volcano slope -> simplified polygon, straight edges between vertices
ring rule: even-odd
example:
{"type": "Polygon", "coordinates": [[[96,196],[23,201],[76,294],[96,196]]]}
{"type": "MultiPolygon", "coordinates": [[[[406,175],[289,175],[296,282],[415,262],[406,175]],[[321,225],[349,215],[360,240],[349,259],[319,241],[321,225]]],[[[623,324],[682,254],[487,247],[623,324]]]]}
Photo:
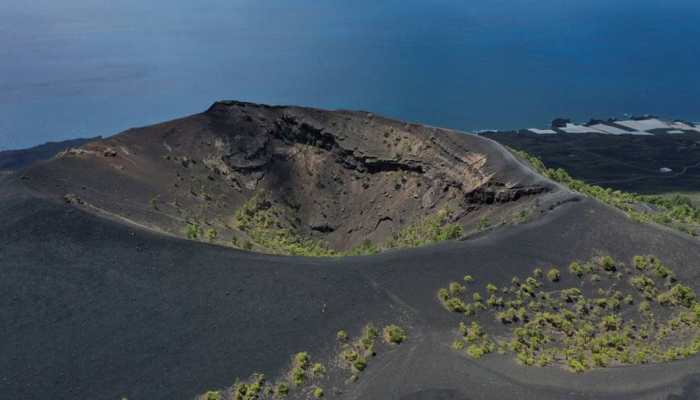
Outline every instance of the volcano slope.
{"type": "Polygon", "coordinates": [[[372,244],[384,247],[401,246],[401,240],[390,243],[404,228],[423,224],[442,210],[440,219],[455,225],[452,236],[483,226],[497,208],[499,220],[489,221],[491,225],[516,219],[518,214],[534,211],[532,201],[515,201],[547,190],[546,185],[517,169],[519,165],[508,161],[508,156],[484,140],[446,130],[389,120],[369,113],[324,111],[297,107],[275,107],[237,102],[217,102],[204,113],[149,127],[135,129],[64,152],[51,161],[31,167],[22,174],[28,186],[55,198],[63,198],[90,212],[171,235],[201,239],[219,244],[281,254],[326,255],[372,244]]]}
{"type": "MultiPolygon", "coordinates": [[[[3,320],[0,365],[0,390],[6,398],[193,398],[210,390],[220,390],[223,399],[227,388],[257,372],[265,374],[271,383],[287,379],[293,354],[307,351],[312,363],[323,363],[326,374],[290,390],[288,398],[310,398],[322,387],[324,398],[423,400],[452,399],[692,399],[698,396],[700,364],[696,355],[668,363],[598,368],[577,375],[557,365],[535,367],[518,364],[510,354],[488,354],[476,360],[451,347],[464,316],[444,311],[436,292],[448,283],[470,273],[482,288],[486,283],[509,284],[514,275],[525,277],[536,267],[559,266],[563,272],[569,262],[606,254],[629,263],[636,254],[653,254],[673,269],[678,280],[697,289],[699,247],[696,240],[661,227],[633,222],[620,212],[544,180],[494,142],[465,134],[463,140],[487,155],[491,172],[503,180],[547,189],[506,203],[487,204],[493,216],[522,203],[537,207],[531,218],[517,225],[506,225],[462,241],[451,241],[424,247],[389,251],[371,256],[332,258],[287,257],[255,253],[166,235],[95,211],[83,204],[67,203],[53,185],[41,185],[39,178],[53,172],[56,184],[74,179],[79,189],[83,177],[55,161],[2,179],[0,195],[0,314],[3,320]],[[338,331],[345,330],[353,342],[370,322],[380,328],[395,323],[408,333],[402,344],[383,344],[381,337],[374,339],[376,357],[369,356],[356,381],[339,355],[338,331]]],[[[511,330],[491,323],[490,332],[511,330]]],[[[569,286],[575,281],[561,278],[569,286]]]]}
{"type": "Polygon", "coordinates": [[[25,149],[0,151],[0,175],[8,174],[28,166],[38,161],[50,159],[60,152],[72,147],[76,147],[94,140],[100,139],[100,136],[95,138],[66,140],[58,142],[51,142],[25,149]]]}
{"type": "Polygon", "coordinates": [[[576,178],[590,183],[628,192],[647,194],[654,194],[680,192],[695,192],[700,182],[697,163],[700,158],[700,132],[690,132],[679,134],[629,135],[584,134],[568,134],[540,135],[524,131],[514,132],[491,133],[486,136],[514,149],[525,151],[539,158],[552,168],[563,168],[576,178]],[[666,173],[659,170],[669,168],[673,171],[666,173]]]}

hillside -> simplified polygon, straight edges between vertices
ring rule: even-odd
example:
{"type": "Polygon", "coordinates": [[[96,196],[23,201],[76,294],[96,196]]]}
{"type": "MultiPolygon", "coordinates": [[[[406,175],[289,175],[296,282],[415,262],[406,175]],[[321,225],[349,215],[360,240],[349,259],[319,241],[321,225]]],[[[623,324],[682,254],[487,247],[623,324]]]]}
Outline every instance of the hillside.
{"type": "Polygon", "coordinates": [[[1,212],[2,219],[0,263],[3,275],[1,295],[4,346],[2,392],[9,397],[84,397],[87,392],[95,399],[131,398],[190,398],[209,389],[223,388],[255,372],[265,372],[272,380],[283,374],[292,353],[308,350],[315,359],[333,366],[337,330],[344,329],[356,336],[366,322],[381,324],[397,323],[408,329],[409,339],[394,350],[379,354],[356,384],[337,383],[343,394],[327,398],[448,399],[507,399],[618,398],[657,399],[671,393],[687,393],[691,400],[700,366],[695,358],[667,364],[596,370],[578,376],[556,367],[523,367],[512,361],[512,356],[493,354],[474,361],[450,348],[457,335],[458,316],[443,311],[435,292],[449,282],[471,273],[482,289],[487,282],[506,283],[515,275],[526,275],[536,266],[566,266],[571,261],[605,253],[626,261],[639,252],[655,254],[673,268],[680,280],[696,282],[699,276],[694,264],[700,253],[695,240],[637,223],[590,200],[562,205],[543,220],[495,232],[481,239],[373,256],[335,260],[272,257],[170,238],[111,222],[58,203],[25,196],[3,197],[1,212]]]}
{"type": "Polygon", "coordinates": [[[563,168],[576,178],[590,183],[625,191],[646,194],[654,194],[678,192],[696,192],[700,184],[700,133],[691,130],[681,134],[616,135],[599,133],[539,134],[525,131],[491,133],[484,135],[512,148],[525,151],[541,159],[547,165],[553,168],[563,168]]]}
{"type": "Polygon", "coordinates": [[[535,172],[530,164],[490,139],[395,121],[365,113],[224,102],[202,114],[127,132],[71,150],[22,172],[0,178],[0,333],[3,338],[0,391],[6,398],[183,399],[368,399],[425,400],[696,399],[700,385],[700,305],[697,300],[700,246],[696,238],[655,224],[636,221],[620,210],[569,189],[535,172]],[[240,210],[271,210],[273,204],[295,213],[271,215],[287,224],[273,228],[302,237],[295,244],[324,240],[335,249],[349,249],[369,238],[373,244],[404,238],[407,248],[419,243],[420,222],[449,208],[446,221],[430,222],[437,233],[454,224],[463,228],[461,239],[363,256],[325,258],[272,255],[257,242],[250,251],[234,248],[231,237],[254,241],[234,220],[229,231],[217,219],[234,218],[240,210]],[[348,232],[348,227],[364,225],[382,215],[372,204],[393,213],[386,230],[348,232]],[[218,230],[212,240],[198,236],[209,228],[218,230]],[[312,229],[324,223],[336,229],[312,229]]]}
{"type": "Polygon", "coordinates": [[[296,107],[275,107],[236,102],[218,102],[204,113],[148,127],[130,130],[112,137],[67,150],[50,161],[33,166],[24,175],[25,183],[31,188],[91,212],[159,232],[235,247],[280,254],[333,255],[342,252],[365,253],[379,249],[429,242],[441,237],[457,238],[490,225],[517,223],[521,216],[539,212],[533,202],[535,195],[550,190],[546,183],[519,164],[506,151],[484,138],[381,118],[370,113],[320,110],[296,107]]]}
{"type": "Polygon", "coordinates": [[[75,139],[57,142],[51,142],[25,149],[0,151],[0,174],[8,174],[26,167],[36,162],[50,159],[59,153],[69,148],[79,146],[94,140],[102,139],[100,137],[85,139],[75,139]]]}

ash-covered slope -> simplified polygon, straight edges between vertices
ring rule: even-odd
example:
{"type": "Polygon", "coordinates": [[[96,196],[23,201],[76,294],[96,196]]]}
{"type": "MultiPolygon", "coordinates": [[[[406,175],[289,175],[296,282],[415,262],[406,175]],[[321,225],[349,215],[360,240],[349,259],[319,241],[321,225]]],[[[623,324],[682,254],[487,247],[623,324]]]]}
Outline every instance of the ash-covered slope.
{"type": "Polygon", "coordinates": [[[204,113],[148,127],[129,130],[113,137],[63,152],[55,159],[32,168],[24,174],[25,183],[34,189],[98,214],[181,237],[188,236],[223,244],[266,251],[265,238],[250,232],[257,228],[236,218],[236,212],[245,206],[250,220],[257,221],[275,219],[274,227],[304,238],[321,241],[336,250],[347,250],[368,241],[378,244],[385,243],[400,230],[444,209],[449,211],[449,222],[461,225],[468,231],[490,216],[493,224],[506,223],[520,214],[533,212],[533,195],[548,191],[550,185],[531,173],[499,146],[487,139],[446,130],[390,120],[362,112],[328,111],[296,107],[275,107],[237,102],[218,102],[204,113]]]}
{"type": "Polygon", "coordinates": [[[0,392],[7,398],[69,398],[190,399],[210,388],[224,388],[254,372],[264,372],[271,380],[283,377],[289,367],[289,356],[303,350],[329,367],[330,377],[322,383],[329,399],[457,400],[496,399],[695,399],[700,368],[697,357],[666,364],[596,370],[578,375],[556,367],[523,367],[513,361],[512,356],[493,354],[476,361],[451,348],[459,316],[445,312],[435,295],[438,288],[468,272],[484,283],[509,281],[513,275],[527,275],[534,266],[553,265],[565,266],[569,261],[606,253],[624,261],[639,253],[654,253],[674,269],[680,280],[697,283],[700,248],[694,240],[651,226],[632,223],[623,215],[590,200],[566,203],[539,220],[494,232],[482,238],[372,256],[329,259],[268,256],[172,238],[105,220],[70,206],[24,193],[4,184],[0,204],[0,307],[2,343],[0,392]],[[409,340],[394,349],[381,351],[355,383],[343,383],[344,372],[330,369],[337,361],[336,332],[342,328],[354,335],[369,321],[379,324],[398,323],[408,330],[409,340]]]}
{"type": "Polygon", "coordinates": [[[76,147],[82,145],[91,141],[101,139],[99,137],[84,139],[75,139],[57,142],[51,142],[25,149],[0,151],[0,174],[8,174],[26,167],[38,161],[46,160],[52,158],[58,153],[72,147],[76,147]]]}
{"type": "MultiPolygon", "coordinates": [[[[599,369],[575,375],[558,365],[531,368],[516,363],[511,354],[490,354],[475,361],[451,346],[463,316],[445,311],[437,296],[438,289],[469,273],[482,289],[490,281],[500,286],[539,267],[566,267],[569,262],[606,254],[624,262],[638,254],[653,254],[674,270],[678,279],[697,290],[699,247],[697,240],[657,226],[634,222],[620,212],[561,188],[534,174],[501,146],[487,139],[405,124],[357,113],[217,103],[208,113],[124,134],[71,151],[23,173],[0,178],[0,363],[0,393],[6,398],[191,399],[209,389],[224,389],[258,371],[273,381],[289,378],[291,354],[305,351],[327,367],[327,375],[312,382],[324,388],[324,398],[418,400],[696,399],[700,380],[700,364],[697,355],[670,363],[599,369]],[[272,256],[205,244],[153,231],[180,232],[175,228],[192,216],[177,214],[201,211],[197,218],[230,215],[263,187],[281,204],[289,197],[305,199],[297,214],[304,232],[315,232],[310,223],[321,208],[313,200],[329,205],[336,198],[358,213],[329,215],[327,224],[358,224],[377,201],[418,218],[444,206],[462,207],[465,226],[470,218],[500,218],[525,207],[534,217],[464,240],[364,257],[318,258],[272,256]],[[380,346],[354,382],[339,358],[338,330],[345,330],[355,339],[369,321],[379,326],[395,323],[406,329],[409,338],[399,346],[380,346]],[[414,156],[394,157],[382,137],[368,137],[378,126],[406,133],[400,141],[424,148],[414,156]],[[398,190],[388,187],[398,164],[414,168],[398,190]],[[347,198],[332,191],[327,176],[342,175],[347,198]],[[257,118],[268,120],[267,130],[244,126],[257,118]],[[353,174],[360,174],[359,190],[349,183],[353,174]],[[425,196],[434,198],[433,208],[422,208],[425,196]],[[299,182],[323,183],[309,190],[299,182]],[[215,207],[202,193],[223,202],[215,207]],[[149,204],[154,192],[165,199],[149,204]],[[191,182],[204,181],[204,190],[191,182]]],[[[507,332],[488,314],[476,317],[496,335],[507,332]]],[[[323,229],[317,234],[341,242],[343,229],[323,229]]],[[[312,394],[299,388],[290,393],[289,399],[307,398],[312,394]]]]}

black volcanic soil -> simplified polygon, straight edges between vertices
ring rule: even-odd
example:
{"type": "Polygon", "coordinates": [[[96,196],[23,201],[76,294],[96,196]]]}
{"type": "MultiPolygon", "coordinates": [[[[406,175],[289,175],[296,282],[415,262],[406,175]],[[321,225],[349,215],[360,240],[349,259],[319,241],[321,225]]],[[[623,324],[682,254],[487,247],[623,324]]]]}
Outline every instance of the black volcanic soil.
{"type": "Polygon", "coordinates": [[[523,150],[539,158],[550,168],[563,168],[574,177],[590,183],[625,191],[647,194],[653,194],[669,192],[696,192],[700,186],[700,133],[687,132],[683,134],[631,135],[577,134],[540,135],[532,133],[505,133],[483,135],[518,150],[523,150]],[[670,173],[659,172],[662,167],[673,169],[670,173]]]}
{"type": "MultiPolygon", "coordinates": [[[[337,351],[335,335],[340,328],[356,334],[365,323],[397,323],[408,329],[409,341],[374,358],[357,383],[345,385],[337,376],[328,381],[343,392],[336,395],[327,387],[326,398],[341,399],[449,400],[648,399],[695,399],[700,381],[700,357],[666,364],[604,369],[576,375],[556,367],[539,368],[519,366],[510,355],[489,355],[476,362],[450,348],[460,316],[444,312],[435,295],[438,288],[468,272],[483,282],[502,282],[542,264],[565,266],[571,261],[605,253],[625,261],[637,254],[655,254],[685,282],[697,284],[700,247],[696,240],[663,228],[635,223],[619,212],[539,179],[495,142],[478,139],[496,177],[546,185],[548,192],[529,196],[544,211],[530,222],[493,231],[469,240],[383,253],[371,257],[315,258],[270,256],[181,239],[106,218],[66,202],[58,195],[69,183],[57,179],[69,171],[84,171],[81,181],[99,188],[94,171],[78,169],[86,163],[74,155],[61,162],[52,161],[32,170],[27,181],[18,175],[0,178],[0,349],[0,392],[3,398],[190,399],[208,389],[226,388],[237,378],[261,371],[274,379],[287,369],[290,355],[303,350],[330,366],[337,351]],[[39,183],[60,185],[59,189],[40,187],[39,183]]],[[[138,173],[129,173],[114,191],[134,185],[138,173]]],[[[509,202],[490,204],[495,215],[508,208],[509,202]]],[[[161,175],[143,172],[144,188],[161,175]]],[[[105,153],[88,155],[102,161],[105,153]]],[[[97,170],[101,162],[87,164],[97,170]]]]}
{"type": "Polygon", "coordinates": [[[456,318],[442,310],[435,298],[435,289],[467,271],[485,281],[500,281],[543,264],[565,265],[569,260],[606,252],[624,260],[638,253],[654,253],[674,268],[682,280],[697,282],[700,248],[695,241],[662,229],[632,223],[618,213],[589,200],[565,203],[540,220],[471,240],[365,257],[318,259],[268,256],[156,235],[101,219],[70,206],[27,196],[2,196],[0,239],[2,346],[0,391],[8,398],[74,398],[88,396],[95,399],[190,398],[206,389],[229,386],[235,377],[262,370],[273,376],[286,366],[290,353],[307,350],[316,358],[331,357],[337,329],[356,331],[368,320],[378,323],[397,322],[409,329],[409,341],[372,362],[358,383],[342,387],[344,394],[333,398],[362,399],[462,399],[663,398],[667,394],[693,390],[700,368],[697,357],[664,365],[607,369],[577,375],[555,368],[527,368],[516,365],[509,356],[488,356],[480,361],[471,361],[448,347],[455,334],[456,318]]]}
{"type": "Polygon", "coordinates": [[[325,240],[336,250],[346,250],[367,240],[381,244],[402,228],[447,207],[453,211],[453,220],[469,230],[498,210],[498,217],[505,220],[522,210],[533,208],[534,195],[549,190],[549,185],[510,159],[511,155],[485,138],[386,119],[365,112],[327,111],[296,107],[276,107],[237,102],[218,102],[204,113],[148,127],[135,129],[64,152],[51,161],[34,166],[25,172],[26,183],[35,189],[59,199],[65,197],[88,211],[182,238],[187,224],[195,222],[205,228],[217,230],[217,243],[229,245],[234,237],[240,244],[251,239],[235,227],[234,212],[257,192],[291,210],[290,218],[304,237],[325,240]]]}

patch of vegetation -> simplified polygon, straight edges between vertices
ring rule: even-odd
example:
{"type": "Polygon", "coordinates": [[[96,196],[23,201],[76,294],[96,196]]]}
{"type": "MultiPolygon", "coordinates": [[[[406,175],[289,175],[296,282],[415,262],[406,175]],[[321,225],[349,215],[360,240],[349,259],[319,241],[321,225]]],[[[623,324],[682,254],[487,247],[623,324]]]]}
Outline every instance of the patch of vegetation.
{"type": "Polygon", "coordinates": [[[371,255],[379,253],[381,251],[380,247],[375,244],[369,240],[364,240],[363,242],[349,250],[345,252],[339,253],[337,255],[348,256],[371,255]]]}
{"type": "Polygon", "coordinates": [[[219,233],[215,230],[217,229],[210,228],[205,231],[205,237],[208,241],[212,242],[213,241],[217,238],[218,234],[219,233]]]}
{"type": "MultiPolygon", "coordinates": [[[[358,380],[360,375],[367,367],[371,359],[376,356],[376,340],[380,335],[380,331],[372,324],[368,324],[363,328],[361,336],[357,340],[351,341],[348,335],[341,342],[340,352],[338,357],[341,367],[351,370],[352,374],[349,381],[354,382],[358,380]]],[[[393,345],[398,345],[406,341],[408,337],[406,331],[397,325],[393,324],[384,327],[382,331],[383,338],[385,343],[393,345]]]]}
{"type": "Polygon", "coordinates": [[[223,400],[224,398],[234,400],[250,400],[277,399],[285,397],[293,390],[303,391],[313,395],[320,394],[319,398],[323,396],[323,390],[319,385],[309,386],[312,382],[317,382],[325,377],[326,369],[321,363],[312,363],[311,358],[307,352],[299,352],[292,356],[290,369],[283,380],[276,383],[269,382],[262,373],[254,373],[247,380],[236,379],[234,384],[226,391],[208,391],[197,398],[201,400],[223,400]],[[231,394],[225,396],[227,392],[231,394]]]}
{"type": "Polygon", "coordinates": [[[677,195],[672,196],[642,195],[620,191],[589,184],[581,180],[572,178],[566,171],[560,168],[556,169],[547,168],[541,160],[523,151],[511,149],[515,154],[528,161],[537,172],[578,192],[597,199],[624,212],[633,220],[646,223],[652,222],[671,227],[697,237],[700,230],[700,209],[687,196],[677,195]]]}
{"type": "Polygon", "coordinates": [[[547,273],[547,278],[552,282],[558,282],[560,279],[560,271],[556,268],[551,268],[547,273]]]}
{"type": "Polygon", "coordinates": [[[545,279],[537,269],[530,276],[523,279],[514,277],[508,290],[496,292],[491,284],[487,291],[491,294],[485,304],[468,302],[469,293],[453,283],[438,291],[438,298],[447,310],[462,314],[469,319],[458,324],[460,336],[451,346],[477,359],[495,351],[513,353],[519,363],[528,366],[562,365],[574,372],[582,372],[594,368],[671,361],[687,357],[700,352],[700,304],[693,289],[679,282],[671,269],[662,264],[658,258],[651,256],[638,256],[633,259],[634,270],[609,257],[595,257],[587,262],[572,262],[568,270],[570,274],[580,279],[580,287],[561,287],[559,271],[553,268],[548,271],[545,279]],[[468,321],[481,313],[493,315],[493,324],[501,324],[502,328],[494,328],[495,335],[489,334],[489,329],[474,320],[468,321]],[[587,275],[598,277],[590,280],[582,279],[587,275]]]}
{"type": "Polygon", "coordinates": [[[404,329],[396,325],[392,324],[387,326],[383,330],[383,337],[385,342],[391,344],[399,344],[403,342],[407,339],[407,335],[404,329]]]}
{"type": "Polygon", "coordinates": [[[222,398],[221,392],[217,391],[208,391],[202,396],[202,400],[221,400],[222,398]]]}
{"type": "Polygon", "coordinates": [[[453,215],[452,211],[448,209],[443,209],[433,215],[426,217],[420,221],[401,230],[386,244],[387,248],[396,248],[417,247],[442,241],[459,239],[464,233],[462,226],[457,224],[448,223],[453,215]]]}
{"type": "Polygon", "coordinates": [[[257,247],[267,252],[278,254],[308,256],[332,256],[338,255],[323,242],[304,238],[298,233],[297,222],[289,217],[294,214],[288,207],[276,204],[268,200],[265,192],[259,192],[254,195],[236,211],[234,218],[234,226],[248,235],[257,247]]]}
{"type": "MultiPolygon", "coordinates": [[[[233,385],[232,392],[232,400],[258,400],[265,387],[266,381],[264,375],[260,374],[253,374],[247,382],[238,381],[233,385]]],[[[271,389],[266,391],[270,392],[271,389]]]]}
{"type": "Polygon", "coordinates": [[[305,382],[307,375],[307,371],[310,363],[310,359],[307,352],[301,352],[294,355],[292,362],[292,368],[289,375],[290,380],[294,386],[301,386],[305,382]]]}
{"type": "Polygon", "coordinates": [[[483,216],[479,221],[477,227],[477,231],[483,231],[487,230],[491,227],[491,223],[488,218],[489,217],[483,216]]]}
{"type": "Polygon", "coordinates": [[[194,222],[187,224],[185,230],[185,234],[187,238],[191,240],[195,240],[199,238],[201,230],[201,229],[198,223],[194,222]]]}
{"type": "MultiPolygon", "coordinates": [[[[295,213],[291,208],[268,200],[265,192],[258,192],[239,208],[234,215],[234,226],[248,236],[252,240],[245,243],[243,247],[249,250],[255,248],[274,254],[327,257],[332,256],[352,256],[377,254],[384,248],[395,248],[416,247],[446,240],[457,239],[464,235],[461,225],[449,223],[452,213],[448,210],[443,210],[401,230],[390,240],[385,244],[381,246],[367,240],[347,251],[336,251],[329,247],[327,243],[306,238],[299,232],[298,221],[292,217],[295,213]]],[[[208,231],[203,234],[198,226],[191,233],[189,224],[186,232],[189,239],[197,239],[204,234],[209,240],[208,231]]]]}

